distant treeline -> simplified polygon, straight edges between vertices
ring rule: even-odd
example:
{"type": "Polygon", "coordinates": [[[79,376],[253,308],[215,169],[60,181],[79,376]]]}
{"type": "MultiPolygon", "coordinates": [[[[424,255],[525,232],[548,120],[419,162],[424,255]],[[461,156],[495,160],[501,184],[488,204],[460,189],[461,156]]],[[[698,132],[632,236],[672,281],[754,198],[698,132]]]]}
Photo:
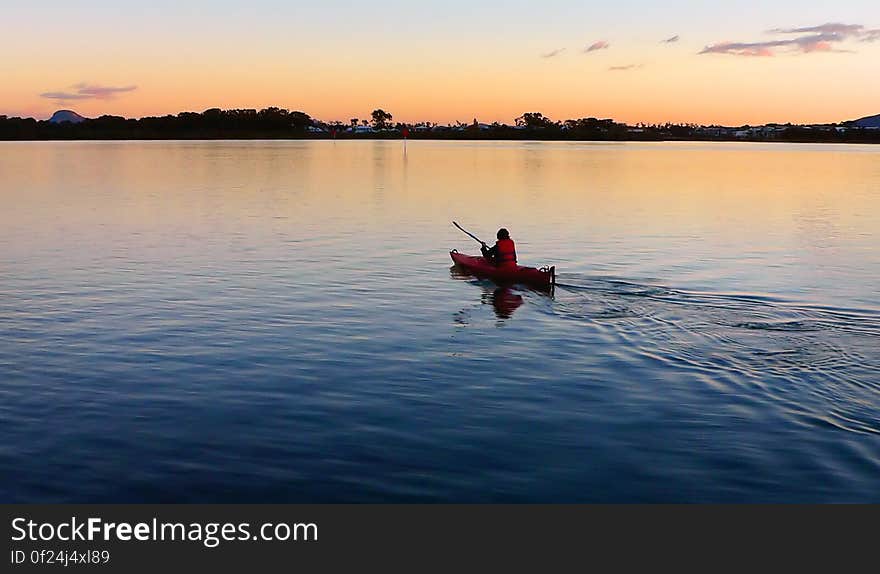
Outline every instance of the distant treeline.
{"type": "Polygon", "coordinates": [[[133,119],[107,115],[74,123],[0,116],[0,140],[93,140],[154,139],[372,139],[376,138],[526,140],[659,141],[667,140],[880,143],[880,129],[860,129],[843,123],[817,126],[780,125],[728,127],[685,124],[628,125],[609,119],[585,118],[554,121],[538,112],[526,113],[516,119],[514,125],[472,122],[441,125],[424,122],[414,124],[392,123],[393,115],[380,109],[373,112],[370,119],[352,118],[348,123],[319,121],[302,112],[272,107],[261,110],[247,109],[224,110],[213,108],[200,113],[184,112],[174,115],[133,119]]]}

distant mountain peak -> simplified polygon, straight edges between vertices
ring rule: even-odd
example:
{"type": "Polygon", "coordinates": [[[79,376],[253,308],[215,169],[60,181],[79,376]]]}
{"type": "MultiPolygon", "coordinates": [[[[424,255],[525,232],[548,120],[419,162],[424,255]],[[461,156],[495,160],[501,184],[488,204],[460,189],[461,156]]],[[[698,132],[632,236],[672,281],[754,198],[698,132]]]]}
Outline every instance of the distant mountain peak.
{"type": "Polygon", "coordinates": [[[86,120],[86,118],[71,110],[57,110],[48,121],[52,123],[61,123],[63,122],[78,123],[86,120]]]}
{"type": "Polygon", "coordinates": [[[859,127],[866,128],[874,127],[875,128],[880,128],[880,114],[872,116],[867,116],[853,121],[852,123],[859,127]]]}

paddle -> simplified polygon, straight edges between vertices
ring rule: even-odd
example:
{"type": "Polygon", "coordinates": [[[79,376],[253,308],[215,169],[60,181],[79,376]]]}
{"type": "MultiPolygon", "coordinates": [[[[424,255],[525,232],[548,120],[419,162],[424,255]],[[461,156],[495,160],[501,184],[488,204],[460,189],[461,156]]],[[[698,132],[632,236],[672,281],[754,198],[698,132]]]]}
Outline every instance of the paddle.
{"type": "Polygon", "coordinates": [[[453,221],[453,223],[456,227],[467,235],[472,238],[478,242],[483,246],[486,246],[486,243],[481,240],[477,237],[466,230],[460,226],[457,222],[453,221]]]}

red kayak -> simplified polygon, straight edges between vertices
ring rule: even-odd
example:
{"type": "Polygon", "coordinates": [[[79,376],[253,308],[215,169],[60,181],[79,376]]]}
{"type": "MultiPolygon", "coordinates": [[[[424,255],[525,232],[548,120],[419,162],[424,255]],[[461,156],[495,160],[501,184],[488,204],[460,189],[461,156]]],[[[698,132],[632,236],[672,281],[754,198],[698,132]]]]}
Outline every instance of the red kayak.
{"type": "Polygon", "coordinates": [[[488,278],[500,283],[516,283],[539,287],[549,287],[555,283],[555,267],[538,269],[530,267],[520,266],[505,268],[498,267],[483,257],[466,255],[453,250],[450,255],[454,263],[476,276],[488,278]]]}

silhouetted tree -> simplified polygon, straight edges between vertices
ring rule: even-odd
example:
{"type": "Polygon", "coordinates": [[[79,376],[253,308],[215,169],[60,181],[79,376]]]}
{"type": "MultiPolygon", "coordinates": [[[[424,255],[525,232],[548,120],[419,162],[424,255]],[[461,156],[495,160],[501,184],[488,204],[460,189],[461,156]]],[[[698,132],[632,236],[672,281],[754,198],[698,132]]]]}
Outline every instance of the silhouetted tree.
{"type": "Polygon", "coordinates": [[[541,113],[537,112],[530,113],[525,113],[521,116],[516,118],[515,122],[517,126],[521,126],[532,129],[537,128],[546,128],[553,125],[552,121],[541,113]]]}
{"type": "Polygon", "coordinates": [[[314,120],[306,113],[298,111],[294,111],[289,114],[288,117],[291,124],[296,130],[305,130],[306,128],[314,125],[314,120]]]}
{"type": "Polygon", "coordinates": [[[376,109],[371,113],[373,126],[376,129],[384,129],[388,127],[389,123],[393,118],[392,114],[385,111],[381,109],[376,109]]]}
{"type": "MultiPolygon", "coordinates": [[[[373,121],[380,133],[369,137],[396,137],[405,126],[413,129],[411,136],[447,139],[515,139],[622,140],[760,140],[880,143],[880,130],[863,129],[853,125],[841,124],[814,125],[770,124],[749,131],[749,126],[731,127],[688,124],[637,124],[632,127],[606,119],[591,117],[555,122],[537,112],[526,113],[516,119],[516,124],[530,129],[522,130],[495,122],[487,129],[480,130],[478,121],[467,124],[457,121],[453,125],[441,126],[428,122],[413,124],[396,123],[397,134],[387,130],[391,125],[392,115],[380,109],[373,112],[373,121]],[[744,130],[749,132],[736,137],[735,132],[744,130]]],[[[326,124],[316,121],[304,112],[269,107],[259,110],[210,108],[200,113],[190,112],[137,119],[106,115],[74,124],[69,122],[55,123],[49,121],[0,115],[0,140],[185,139],[286,138],[336,137],[333,126],[343,127],[341,122],[326,124]],[[307,130],[312,126],[327,128],[319,131],[307,130]]],[[[353,127],[370,125],[370,121],[352,118],[349,123],[353,127]]]]}

